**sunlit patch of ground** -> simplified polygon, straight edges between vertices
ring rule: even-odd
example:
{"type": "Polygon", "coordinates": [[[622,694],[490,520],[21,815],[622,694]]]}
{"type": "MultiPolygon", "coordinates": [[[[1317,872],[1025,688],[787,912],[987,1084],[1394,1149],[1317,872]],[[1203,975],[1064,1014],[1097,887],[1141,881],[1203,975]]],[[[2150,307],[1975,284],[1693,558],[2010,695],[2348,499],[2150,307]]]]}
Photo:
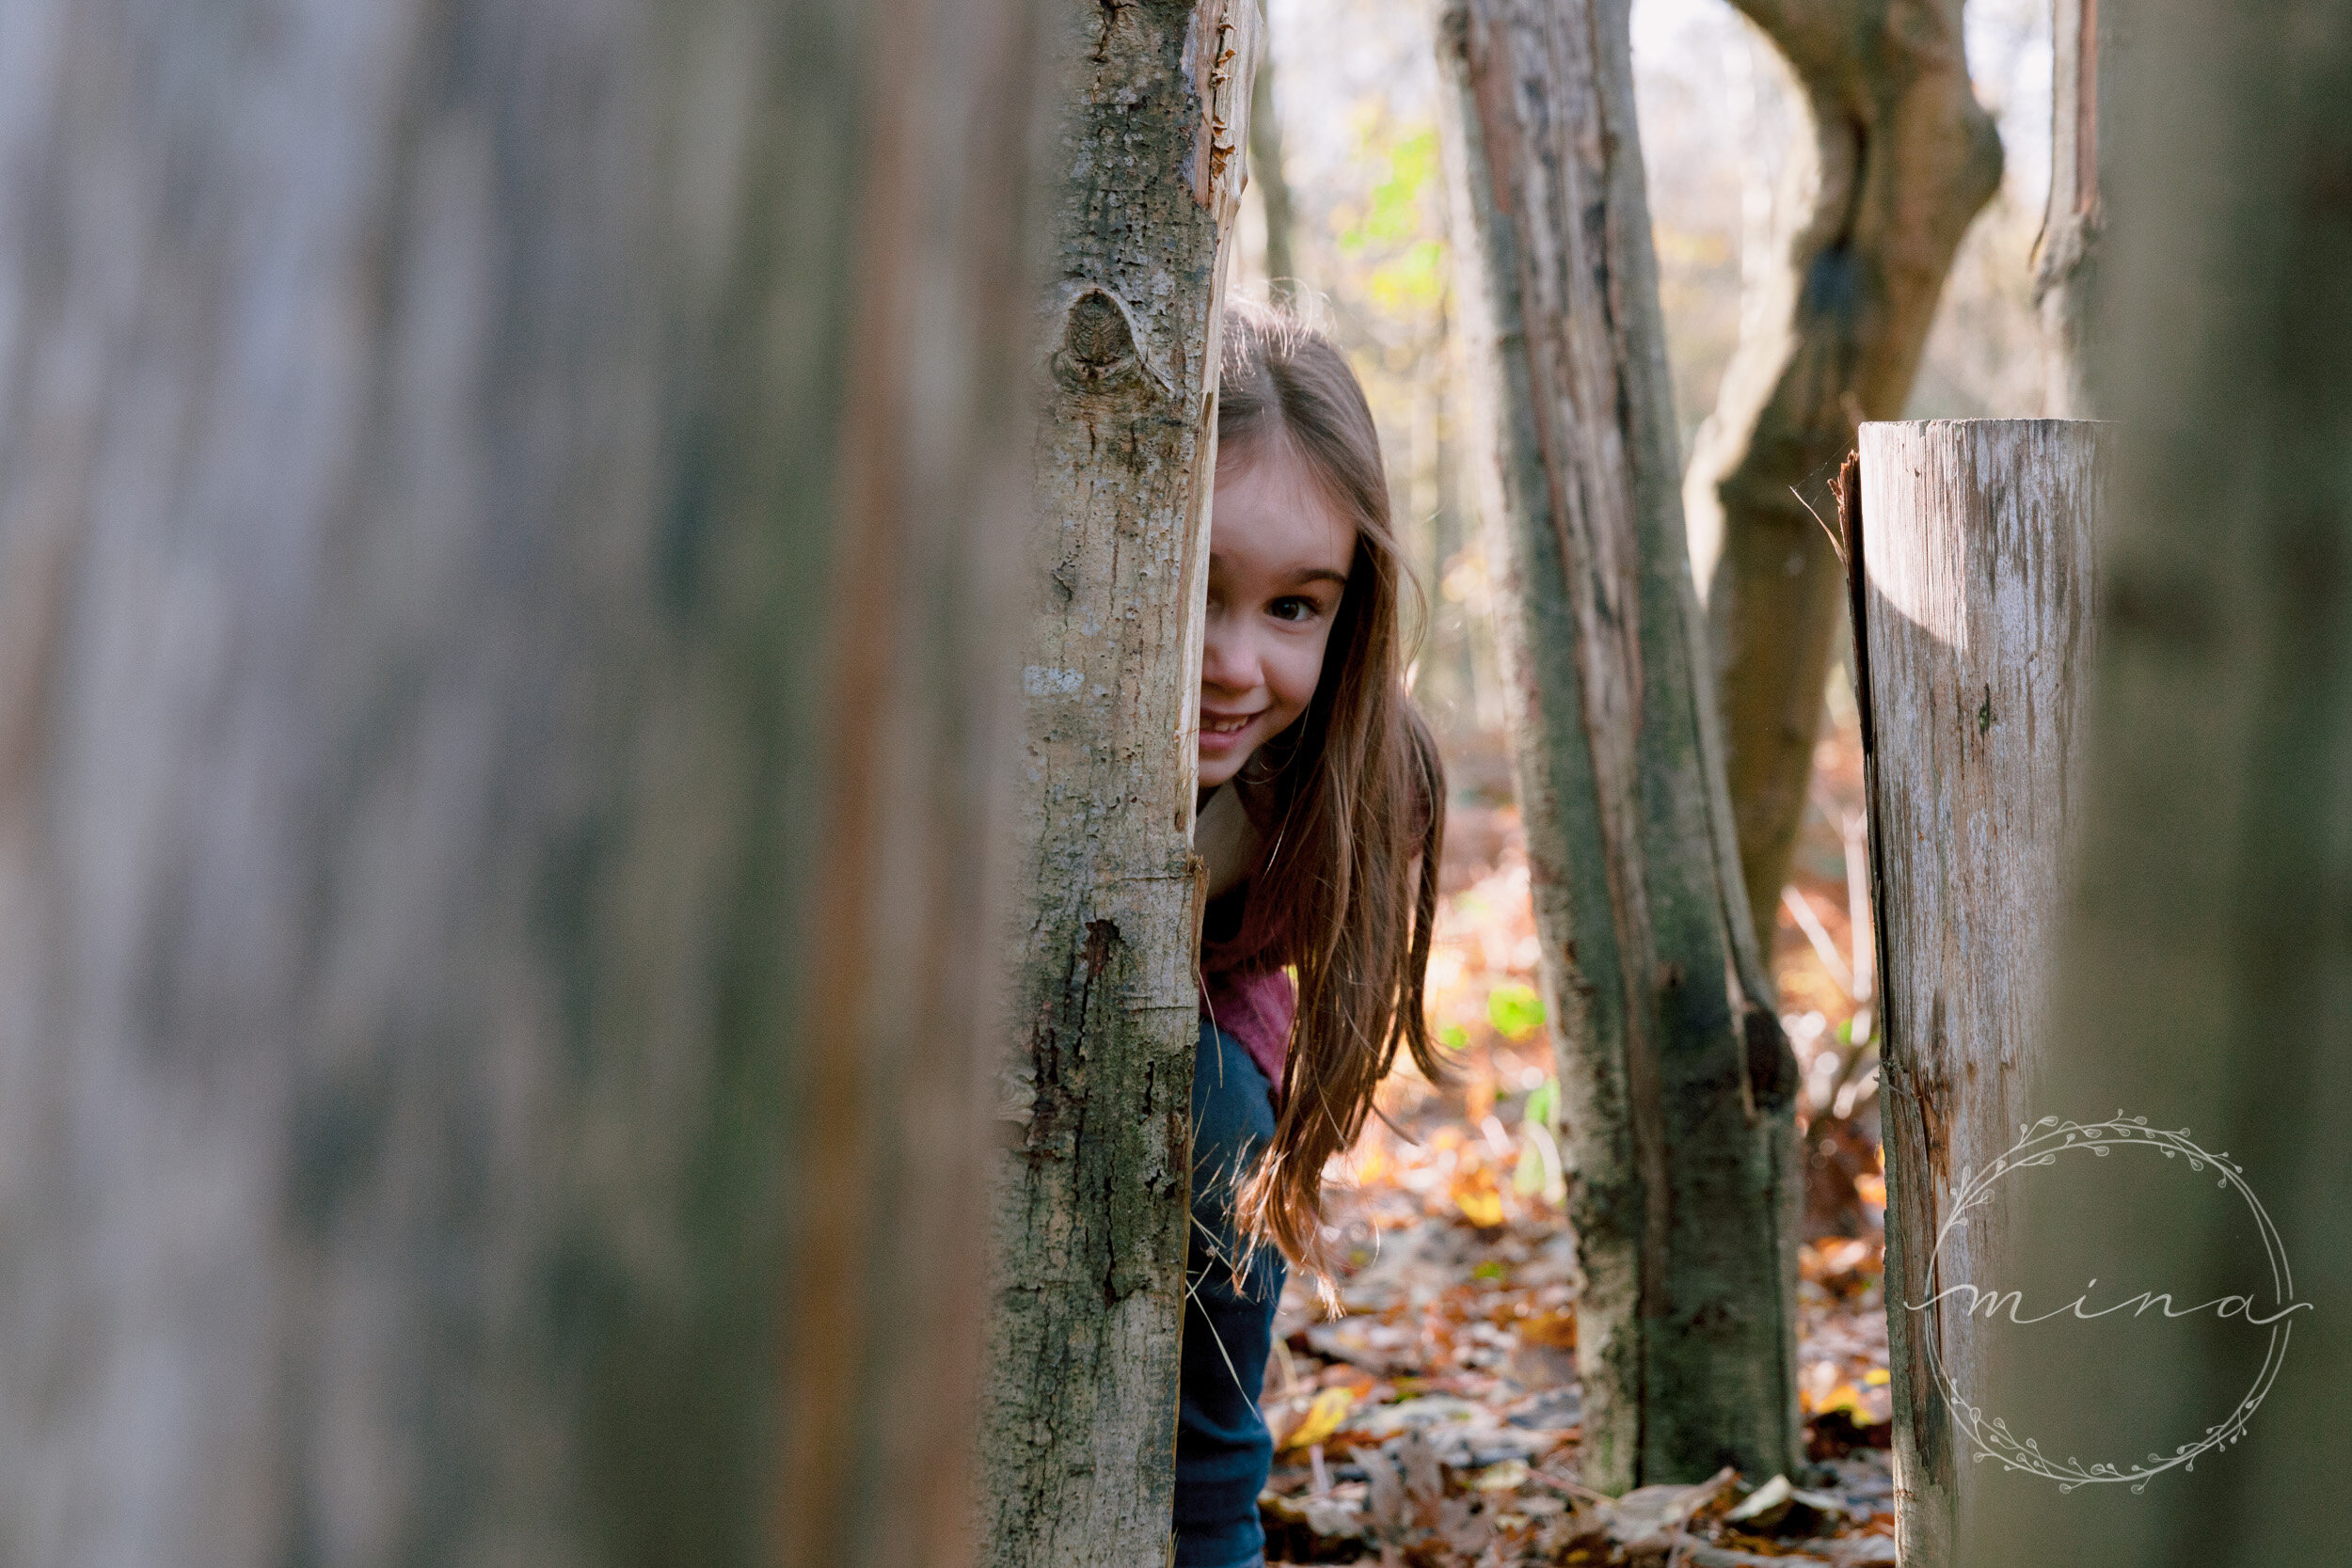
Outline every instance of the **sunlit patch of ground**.
{"type": "Polygon", "coordinates": [[[1266,1503],[1271,1561],[1462,1564],[1679,1562],[1704,1568],[1770,1561],[1893,1561],[1880,1178],[1871,1052],[1851,1044],[1851,1024],[1867,1024],[1867,959],[1857,971],[1845,847],[1862,799],[1858,751],[1850,723],[1824,740],[1793,890],[1814,916],[1812,936],[1788,907],[1772,938],[1782,1012],[1804,1069],[1809,1218],[1801,1260],[1799,1399],[1815,1463],[1801,1476],[1733,1478],[1601,1498],[1578,1477],[1582,1406],[1575,1370],[1577,1272],[1558,1147],[1548,1129],[1554,1090],[1536,979],[1537,953],[1518,819],[1508,805],[1454,806],[1428,998],[1454,1081],[1440,1087],[1406,1067],[1382,1087],[1379,1119],[1331,1173],[1326,1206],[1343,1252],[1340,1318],[1327,1320],[1307,1282],[1294,1278],[1279,1322],[1264,1405],[1279,1449],[1266,1503]]]}

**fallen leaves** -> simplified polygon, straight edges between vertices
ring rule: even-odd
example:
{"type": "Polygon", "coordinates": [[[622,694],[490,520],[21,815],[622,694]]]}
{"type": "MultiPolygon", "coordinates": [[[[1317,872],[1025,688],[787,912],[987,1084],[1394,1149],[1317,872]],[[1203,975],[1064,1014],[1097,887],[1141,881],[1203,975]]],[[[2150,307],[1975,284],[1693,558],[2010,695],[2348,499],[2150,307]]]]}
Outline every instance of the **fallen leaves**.
{"type": "Polygon", "coordinates": [[[1572,1308],[1534,1313],[1517,1323],[1520,1343],[1549,1346],[1573,1351],[1577,1342],[1577,1318],[1572,1308]]]}
{"type": "MultiPolygon", "coordinates": [[[[1535,949],[1524,866],[1507,811],[1459,840],[1500,847],[1487,866],[1449,865],[1431,972],[1432,1016],[1462,1065],[1461,1084],[1444,1092],[1404,1071],[1384,1085],[1378,1120],[1335,1172],[1326,1213],[1337,1231],[1341,1316],[1325,1322],[1307,1282],[1294,1278],[1279,1318],[1263,1407],[1279,1451],[1263,1504],[1271,1563],[1382,1564],[1386,1568],[1518,1568],[1539,1563],[1616,1568],[1736,1568],[1755,1564],[1858,1565],[1894,1561],[1882,1247],[1874,1237],[1823,1235],[1802,1248],[1800,1386],[1813,1463],[1801,1475],[1740,1478],[1725,1472],[1695,1485],[1645,1487],[1614,1500],[1583,1486],[1577,1465],[1583,1409],[1577,1367],[1579,1275],[1558,1147],[1546,1125],[1555,1100],[1534,982],[1535,949]]],[[[1832,1189],[1858,1218],[1883,1199],[1874,1143],[1839,1123],[1850,1167],[1832,1189]]]]}
{"type": "Polygon", "coordinates": [[[1337,1433],[1356,1402],[1356,1390],[1350,1387],[1326,1388],[1314,1396],[1296,1426],[1278,1439],[1278,1449],[1287,1450],[1323,1444],[1337,1433]]]}
{"type": "Polygon", "coordinates": [[[1870,1444],[1886,1442],[1892,1408],[1883,1291],[1883,1245],[1876,1240],[1843,1238],[1807,1243],[1800,1249],[1800,1307],[1806,1332],[1800,1360],[1798,1393],[1801,1413],[1808,1418],[1841,1415],[1852,1436],[1833,1428],[1835,1442],[1870,1444]]]}
{"type": "Polygon", "coordinates": [[[1816,1425],[1819,1464],[1801,1476],[1742,1479],[1726,1473],[1696,1486],[1647,1487],[1613,1500],[1583,1487],[1577,1469],[1583,1404],[1575,1369],[1577,1276],[1565,1230],[1558,1220],[1521,1218],[1481,1229],[1455,1210],[1368,1232],[1362,1265],[1339,1283],[1344,1316],[1317,1322],[1311,1293],[1295,1285],[1277,1326],[1286,1344],[1269,1379],[1265,1407],[1280,1450],[1263,1506],[1277,1563],[1385,1563],[1419,1568],[1495,1568],[1568,1562],[1661,1568],[1675,1552],[1678,1564],[1873,1562],[1876,1547],[1852,1543],[1891,1529],[1891,1479],[1871,1412],[1885,1397],[1883,1322],[1871,1332],[1878,1296],[1876,1247],[1825,1243],[1804,1249],[1804,1366],[1836,1398],[1816,1425]]]}
{"type": "Polygon", "coordinates": [[[1449,1195],[1458,1212],[1473,1226],[1480,1228],[1496,1228],[1503,1223],[1504,1212],[1502,1195],[1491,1170],[1484,1164],[1470,1164],[1457,1170],[1449,1185],[1449,1195]]]}

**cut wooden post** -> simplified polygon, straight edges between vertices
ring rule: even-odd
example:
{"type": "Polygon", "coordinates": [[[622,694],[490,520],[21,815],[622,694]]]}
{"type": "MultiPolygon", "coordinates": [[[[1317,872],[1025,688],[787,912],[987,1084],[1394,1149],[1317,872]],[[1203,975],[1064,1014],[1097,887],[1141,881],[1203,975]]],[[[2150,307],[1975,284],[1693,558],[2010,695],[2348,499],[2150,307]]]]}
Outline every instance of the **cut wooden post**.
{"type": "MultiPolygon", "coordinates": [[[[1905,1567],[1949,1562],[1961,1478],[1969,1473],[1934,1374],[1935,1361],[1966,1387],[1979,1352],[1963,1297],[1914,1310],[1936,1292],[1936,1242],[1956,1187],[2013,1142],[2030,1109],[2078,768],[2077,711],[2088,691],[2095,581],[2092,542],[2112,454],[2113,426],[2061,420],[1945,420],[1861,425],[1857,647],[1862,666],[1884,1027],[1882,1066],[1888,1190],[1886,1269],[1900,1551],[1905,1567]]],[[[2008,1219],[1998,1199],[1944,1243],[1945,1278],[1988,1277],[2008,1219]]]]}

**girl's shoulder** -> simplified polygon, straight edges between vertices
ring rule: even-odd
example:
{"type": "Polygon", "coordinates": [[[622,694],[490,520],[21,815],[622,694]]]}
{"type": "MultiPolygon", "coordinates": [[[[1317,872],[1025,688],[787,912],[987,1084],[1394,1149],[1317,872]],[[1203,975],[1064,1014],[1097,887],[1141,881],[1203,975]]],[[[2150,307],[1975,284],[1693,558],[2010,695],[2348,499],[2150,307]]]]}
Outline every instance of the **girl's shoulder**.
{"type": "Polygon", "coordinates": [[[1216,788],[1199,810],[1193,835],[1195,851],[1209,864],[1209,895],[1213,901],[1242,888],[1263,860],[1265,847],[1257,823],[1232,781],[1216,788]]]}

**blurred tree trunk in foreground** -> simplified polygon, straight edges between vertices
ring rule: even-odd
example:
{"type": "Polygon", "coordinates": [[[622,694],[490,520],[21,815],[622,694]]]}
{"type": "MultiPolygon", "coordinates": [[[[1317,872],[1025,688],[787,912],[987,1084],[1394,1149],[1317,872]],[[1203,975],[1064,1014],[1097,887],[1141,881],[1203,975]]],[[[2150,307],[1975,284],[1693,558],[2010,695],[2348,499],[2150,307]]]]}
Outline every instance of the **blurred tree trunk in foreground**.
{"type": "Polygon", "coordinates": [[[2035,256],[2034,293],[2041,315],[2046,365],[2045,413],[2055,418],[2095,418],[2099,403],[2088,379],[2090,365],[2086,344],[2096,306],[2104,223],[2101,169],[2113,151],[2100,143],[2101,85],[2112,70],[2113,28],[2101,26],[2099,0],[2054,0],[2054,55],[2051,182],[2035,256]]]}
{"type": "MultiPolygon", "coordinates": [[[[2169,0],[2137,10],[2104,129],[2116,185],[2093,367],[2125,432],[2120,495],[2111,514],[2076,908],[2061,951],[2056,1036],[2068,1043],[2047,1108],[2061,1117],[2107,1116],[2120,1106],[2231,1156],[2275,1221],[2299,1299],[2282,1365],[2238,1443],[2155,1479],[2142,1497],[2111,1485],[2067,1494],[2020,1477],[1969,1540],[1963,1560],[2201,1567],[2343,1560],[2344,1425],[2352,1392],[2352,1168],[2343,1150],[2352,1105],[2352,5],[2344,0],[2169,0]]],[[[2231,1343],[2246,1327],[2206,1312],[2183,1354],[2124,1361],[2112,1336],[2077,1359],[2022,1358],[2009,1372],[2071,1408],[2129,1412],[2103,1430],[2124,1457],[2189,1438],[2228,1418],[2261,1351],[2231,1343]]],[[[2157,1189],[2149,1200],[2088,1213],[2067,1190],[2031,1211],[2033,1247],[2064,1270],[2088,1225],[2122,1230],[2143,1287],[2198,1303],[2248,1288],[2229,1227],[2194,1223],[2157,1189]]]]}
{"type": "Polygon", "coordinates": [[[1633,99],[1626,0],[1470,0],[1442,12],[1439,52],[1454,87],[1446,95],[1466,327],[1484,404],[1472,425],[1488,436],[1517,768],[1575,1185],[1570,1205],[1586,1287],[1578,1307],[1586,1479],[1606,1489],[1703,1477],[1727,1462],[1760,1479],[1801,1461],[1795,1440],[1792,1099],[1796,1076],[1754,953],[1711,727],[1711,698],[1677,490],[1675,437],[1633,99]]]}
{"type": "Polygon", "coordinates": [[[0,1558],[13,1564],[946,1564],[968,1559],[965,1476],[981,1308],[982,1052],[998,933],[986,895],[1011,605],[995,590],[1023,516],[1015,400],[1032,51],[1023,0],[336,3],[157,6],[40,0],[12,8],[0,65],[0,1558]]]}
{"type": "Polygon", "coordinates": [[[1075,0],[1056,8],[1056,57],[1072,61],[1042,198],[1055,270],[1047,299],[1052,345],[1036,450],[1034,517],[1025,562],[1030,612],[1023,655],[1026,726],[1009,1036],[996,1112],[1005,1139],[993,1180],[995,1270],[984,1397],[980,1507],[984,1560],[997,1566],[1163,1562],[1171,1527],[1179,1341],[1188,1222],[1190,1077],[1197,1034],[1197,862],[1192,854],[1199,685],[1226,247],[1243,184],[1257,0],[1105,8],[1075,0]]]}
{"type": "Polygon", "coordinates": [[[1823,485],[1865,420],[1900,418],[1954,254],[1971,220],[1999,186],[2002,152],[1992,121],[1973,98],[1963,48],[1963,0],[1734,0],[1789,62],[1804,93],[1813,134],[1786,187],[1811,199],[1761,300],[1741,312],[1749,325],[1725,373],[1718,404],[1697,435],[1684,491],[1721,695],[1729,786],[1754,926],[1768,947],[1806,795],[1845,577],[1821,524],[1796,492],[1823,485]]]}

